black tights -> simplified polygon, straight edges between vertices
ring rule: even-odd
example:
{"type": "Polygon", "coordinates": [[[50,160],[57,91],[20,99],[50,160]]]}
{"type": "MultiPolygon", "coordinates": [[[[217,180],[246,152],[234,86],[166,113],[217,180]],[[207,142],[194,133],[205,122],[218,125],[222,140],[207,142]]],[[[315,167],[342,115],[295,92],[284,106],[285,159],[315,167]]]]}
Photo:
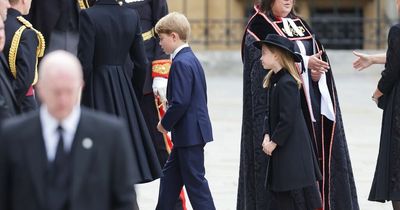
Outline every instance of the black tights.
{"type": "Polygon", "coordinates": [[[400,210],[400,201],[392,201],[393,210],[400,210]]]}

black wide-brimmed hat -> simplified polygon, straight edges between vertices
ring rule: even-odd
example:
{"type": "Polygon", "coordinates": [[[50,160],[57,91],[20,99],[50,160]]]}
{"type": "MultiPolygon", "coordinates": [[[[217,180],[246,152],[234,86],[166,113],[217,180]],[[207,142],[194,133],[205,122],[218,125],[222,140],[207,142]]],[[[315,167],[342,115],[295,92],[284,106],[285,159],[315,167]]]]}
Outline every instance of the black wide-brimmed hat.
{"type": "Polygon", "coordinates": [[[302,58],[300,54],[296,53],[294,49],[295,47],[294,43],[285,37],[275,34],[269,34],[269,36],[268,34],[264,40],[262,40],[254,42],[254,46],[255,46],[260,49],[262,48],[262,44],[271,45],[282,49],[289,52],[297,63],[302,61],[302,58]]]}

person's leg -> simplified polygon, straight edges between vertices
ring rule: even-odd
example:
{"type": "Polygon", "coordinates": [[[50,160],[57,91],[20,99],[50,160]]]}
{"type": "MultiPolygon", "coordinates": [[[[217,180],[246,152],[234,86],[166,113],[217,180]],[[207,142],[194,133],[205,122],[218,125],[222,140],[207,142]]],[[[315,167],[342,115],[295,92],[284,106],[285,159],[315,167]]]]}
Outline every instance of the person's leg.
{"type": "MultiPolygon", "coordinates": [[[[143,96],[143,97],[140,101],[140,106],[147,126],[154,145],[160,166],[163,167],[167,161],[169,156],[166,143],[163,134],[156,129],[157,125],[160,120],[158,115],[157,108],[155,102],[154,94],[152,93],[143,96]]],[[[179,197],[176,202],[176,204],[173,210],[183,210],[183,200],[179,197]]]]}
{"type": "Polygon", "coordinates": [[[134,191],[134,197],[133,210],[139,210],[139,207],[137,201],[136,188],[134,191]]]}
{"type": "Polygon", "coordinates": [[[400,201],[392,201],[393,210],[400,210],[400,201]]]}
{"type": "Polygon", "coordinates": [[[181,173],[186,190],[190,201],[194,210],[215,210],[213,199],[209,188],[207,180],[205,179],[204,156],[204,145],[197,146],[192,146],[179,150],[181,173]]]}
{"type": "Polygon", "coordinates": [[[181,171],[179,163],[180,163],[179,159],[180,159],[177,149],[175,147],[171,152],[171,153],[163,169],[163,174],[160,180],[160,187],[158,201],[157,205],[156,210],[169,210],[173,209],[179,196],[179,194],[183,186],[183,183],[180,170],[181,171]]]}

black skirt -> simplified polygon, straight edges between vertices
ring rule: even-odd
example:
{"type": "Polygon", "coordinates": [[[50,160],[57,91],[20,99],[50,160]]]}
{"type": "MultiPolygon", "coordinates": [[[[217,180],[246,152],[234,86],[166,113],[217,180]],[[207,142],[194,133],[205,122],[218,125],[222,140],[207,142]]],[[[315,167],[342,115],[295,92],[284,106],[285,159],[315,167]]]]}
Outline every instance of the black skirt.
{"type": "Polygon", "coordinates": [[[373,201],[383,202],[391,200],[392,201],[400,201],[400,82],[398,82],[390,93],[386,95],[385,99],[386,101],[383,112],[382,123],[379,152],[373,182],[368,200],[373,201]]]}
{"type": "Polygon", "coordinates": [[[161,176],[161,168],[145,121],[142,114],[131,80],[123,66],[113,65],[103,65],[95,68],[91,74],[85,79],[85,86],[82,95],[82,105],[120,117],[126,121],[130,132],[132,145],[134,149],[134,158],[135,167],[137,166],[140,172],[140,177],[135,177],[138,183],[143,183],[153,181],[161,176]]]}

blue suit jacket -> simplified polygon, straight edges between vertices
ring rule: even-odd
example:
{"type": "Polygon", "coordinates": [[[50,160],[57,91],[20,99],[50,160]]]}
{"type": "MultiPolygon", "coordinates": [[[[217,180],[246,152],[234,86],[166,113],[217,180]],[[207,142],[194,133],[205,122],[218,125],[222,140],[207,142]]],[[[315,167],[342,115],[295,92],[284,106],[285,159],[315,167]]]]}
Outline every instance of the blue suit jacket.
{"type": "Polygon", "coordinates": [[[213,140],[211,123],[209,118],[207,104],[206,82],[203,69],[200,63],[190,48],[184,48],[177,54],[172,63],[169,77],[167,93],[168,104],[168,108],[161,122],[161,123],[166,130],[171,131],[174,146],[180,147],[204,144],[213,140]]]}

